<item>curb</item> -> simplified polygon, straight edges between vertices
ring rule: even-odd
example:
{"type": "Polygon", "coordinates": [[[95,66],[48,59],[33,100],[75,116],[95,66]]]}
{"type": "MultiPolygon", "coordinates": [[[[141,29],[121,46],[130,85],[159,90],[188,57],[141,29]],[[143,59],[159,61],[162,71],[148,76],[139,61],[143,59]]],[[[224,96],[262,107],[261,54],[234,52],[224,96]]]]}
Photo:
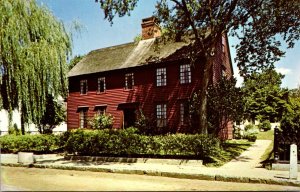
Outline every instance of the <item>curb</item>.
{"type": "Polygon", "coordinates": [[[199,166],[203,166],[203,160],[189,159],[174,159],[158,158],[154,158],[140,157],[142,158],[136,157],[116,157],[96,156],[81,156],[69,155],[65,155],[64,158],[65,160],[76,161],[97,162],[108,162],[137,163],[163,164],[174,165],[182,165],[199,166]]]}
{"type": "Polygon", "coordinates": [[[160,171],[151,170],[119,169],[104,168],[94,167],[67,166],[55,165],[31,164],[25,164],[5,163],[1,163],[2,166],[15,167],[41,168],[57,169],[68,170],[85,171],[100,172],[110,173],[131,174],[157,176],[169,177],[173,178],[188,179],[205,180],[212,181],[235,182],[243,183],[268,184],[276,185],[293,186],[300,187],[300,181],[296,181],[283,179],[268,179],[258,178],[242,177],[228,176],[220,175],[198,174],[193,174],[183,173],[160,171]]]}

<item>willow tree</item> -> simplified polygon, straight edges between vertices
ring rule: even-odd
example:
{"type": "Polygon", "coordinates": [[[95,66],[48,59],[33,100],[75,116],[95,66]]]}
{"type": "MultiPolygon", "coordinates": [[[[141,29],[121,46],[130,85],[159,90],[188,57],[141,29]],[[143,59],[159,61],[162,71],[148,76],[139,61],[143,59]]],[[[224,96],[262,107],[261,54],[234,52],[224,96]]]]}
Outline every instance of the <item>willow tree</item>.
{"type": "MultiPolygon", "coordinates": [[[[228,33],[239,38],[240,42],[236,47],[237,55],[236,60],[242,76],[246,76],[254,71],[263,70],[274,65],[274,62],[279,60],[284,54],[281,44],[277,37],[282,37],[282,42],[286,43],[288,48],[292,48],[296,40],[299,40],[300,30],[300,0],[192,0],[157,0],[156,9],[155,14],[162,27],[166,29],[163,36],[170,40],[181,41],[182,37],[189,37],[192,42],[190,46],[190,59],[192,64],[201,65],[202,72],[197,76],[201,78],[202,84],[200,92],[199,121],[200,119],[200,133],[207,133],[207,91],[212,71],[213,59],[216,45],[224,33],[228,33]],[[197,58],[201,58],[201,62],[196,62],[197,58]]],[[[130,13],[137,5],[140,0],[96,0],[104,11],[105,18],[112,23],[115,16],[119,16],[130,15],[130,13]]]]}
{"type": "Polygon", "coordinates": [[[22,131],[24,134],[24,123],[34,122],[33,123],[39,124],[45,111],[47,94],[51,94],[55,97],[59,95],[65,96],[66,92],[67,81],[66,74],[68,67],[66,62],[71,50],[71,41],[62,23],[56,19],[50,11],[46,7],[42,7],[37,4],[35,0],[0,0],[0,44],[1,94],[3,106],[11,114],[14,109],[20,110],[21,116],[22,131]]]}

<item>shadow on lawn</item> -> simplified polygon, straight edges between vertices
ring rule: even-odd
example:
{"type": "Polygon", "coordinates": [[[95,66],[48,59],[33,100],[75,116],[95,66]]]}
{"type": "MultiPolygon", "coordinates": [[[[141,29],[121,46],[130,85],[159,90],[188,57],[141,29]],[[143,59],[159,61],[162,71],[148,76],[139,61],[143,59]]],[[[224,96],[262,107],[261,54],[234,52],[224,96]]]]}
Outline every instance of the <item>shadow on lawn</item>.
{"type": "MultiPolygon", "coordinates": [[[[232,160],[233,159],[238,159],[241,153],[248,149],[253,143],[246,141],[240,140],[242,141],[236,141],[235,143],[227,142],[222,143],[219,151],[215,153],[215,155],[209,157],[204,159],[204,165],[208,166],[209,167],[219,167],[232,160]]],[[[242,161],[247,161],[250,159],[245,159],[242,159],[242,161]]]]}

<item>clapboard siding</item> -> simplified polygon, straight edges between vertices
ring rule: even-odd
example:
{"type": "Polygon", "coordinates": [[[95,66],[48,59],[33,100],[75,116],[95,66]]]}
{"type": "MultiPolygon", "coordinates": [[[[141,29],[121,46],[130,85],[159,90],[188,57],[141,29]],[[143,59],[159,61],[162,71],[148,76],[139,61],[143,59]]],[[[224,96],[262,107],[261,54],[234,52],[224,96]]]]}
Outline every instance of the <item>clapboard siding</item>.
{"type": "Polygon", "coordinates": [[[122,128],[122,111],[117,111],[118,104],[125,103],[139,102],[140,109],[148,116],[154,115],[155,109],[155,104],[163,102],[167,104],[167,112],[169,125],[175,128],[179,114],[176,116],[177,111],[179,111],[179,99],[188,99],[196,88],[199,87],[199,81],[196,77],[198,70],[192,67],[192,83],[181,85],[179,82],[179,69],[180,63],[169,63],[164,65],[167,71],[167,86],[161,87],[156,87],[156,66],[135,68],[126,71],[122,70],[104,73],[92,74],[85,76],[70,78],[70,88],[68,100],[68,129],[77,128],[79,125],[79,115],[77,111],[78,106],[88,106],[88,116],[91,117],[94,115],[94,107],[97,105],[107,105],[107,113],[114,115],[114,128],[122,128]],[[125,80],[125,74],[129,72],[134,72],[134,81],[135,85],[133,90],[124,90],[125,80]],[[97,77],[106,77],[106,85],[107,89],[105,93],[97,94],[97,77]],[[88,83],[88,93],[85,95],[80,95],[80,80],[87,79],[88,83]]]}
{"type": "MultiPolygon", "coordinates": [[[[199,90],[200,86],[200,78],[201,61],[197,64],[191,67],[191,71],[192,83],[180,85],[180,64],[184,64],[189,63],[185,60],[178,60],[176,61],[156,64],[146,65],[119,70],[108,71],[104,72],[78,76],[69,77],[69,85],[68,108],[67,114],[68,118],[68,129],[79,128],[79,114],[77,110],[79,106],[88,106],[88,117],[92,117],[95,113],[94,108],[97,105],[107,105],[106,112],[114,116],[114,128],[123,128],[123,111],[118,109],[118,105],[122,103],[130,103],[137,102],[139,103],[139,107],[147,117],[155,117],[155,108],[158,103],[167,103],[167,109],[168,129],[173,132],[183,132],[185,128],[180,126],[180,103],[184,100],[189,99],[195,91],[199,90]],[[167,77],[167,86],[159,87],[156,86],[156,68],[166,67],[167,77]],[[130,90],[125,90],[125,73],[134,73],[134,89],[130,90]],[[106,93],[97,93],[97,79],[100,77],[105,77],[106,87],[106,93]],[[85,95],[80,95],[80,81],[85,79],[88,81],[88,93],[85,95]]],[[[216,48],[217,52],[214,61],[213,71],[214,71],[212,79],[216,83],[220,78],[222,74],[222,65],[226,66],[226,72],[230,76],[232,76],[228,45],[227,44],[225,53],[222,52],[222,45],[221,43],[216,48]]]]}

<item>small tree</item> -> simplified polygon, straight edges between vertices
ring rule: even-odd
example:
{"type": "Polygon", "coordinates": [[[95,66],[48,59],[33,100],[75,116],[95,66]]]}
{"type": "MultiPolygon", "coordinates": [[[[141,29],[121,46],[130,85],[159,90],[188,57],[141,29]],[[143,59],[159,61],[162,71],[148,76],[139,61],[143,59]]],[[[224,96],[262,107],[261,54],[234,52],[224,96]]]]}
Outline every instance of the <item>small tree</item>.
{"type": "Polygon", "coordinates": [[[76,64],[80,62],[85,55],[78,55],[76,56],[70,60],[70,61],[68,65],[69,70],[71,70],[76,64]]]}
{"type": "Polygon", "coordinates": [[[258,119],[263,121],[266,120],[270,120],[271,122],[278,121],[282,118],[282,114],[287,105],[288,91],[285,89],[280,88],[281,83],[284,76],[277,72],[273,69],[269,69],[259,73],[255,73],[245,79],[242,89],[244,94],[245,110],[245,116],[252,119],[258,119]]]}
{"type": "Polygon", "coordinates": [[[40,122],[40,124],[38,124],[39,130],[39,132],[44,134],[47,133],[52,133],[52,130],[58,125],[64,121],[66,117],[65,112],[61,104],[54,100],[54,97],[50,94],[48,94],[46,100],[46,110],[44,113],[40,122]]]}
{"type": "MultiPolygon", "coordinates": [[[[242,93],[240,88],[235,87],[236,79],[232,78],[230,79],[222,78],[218,83],[214,85],[210,85],[208,89],[208,133],[218,136],[221,131],[226,128],[230,121],[240,121],[242,118],[243,110],[242,112],[243,106],[242,93]]],[[[198,94],[194,94],[192,104],[192,108],[191,106],[192,112],[198,113],[199,99],[198,94]]]]}
{"type": "MultiPolygon", "coordinates": [[[[300,95],[297,95],[293,94],[289,97],[288,101],[288,105],[285,109],[283,113],[283,117],[281,121],[281,125],[280,128],[287,134],[293,134],[291,133],[297,134],[297,132],[299,136],[300,132],[300,95]]],[[[299,89],[300,91],[300,86],[299,89]]]]}
{"type": "Polygon", "coordinates": [[[140,110],[137,116],[139,117],[135,123],[135,127],[136,126],[141,134],[149,135],[158,134],[159,134],[158,130],[156,126],[156,122],[154,117],[149,117],[145,116],[142,110],[140,110]]]}

